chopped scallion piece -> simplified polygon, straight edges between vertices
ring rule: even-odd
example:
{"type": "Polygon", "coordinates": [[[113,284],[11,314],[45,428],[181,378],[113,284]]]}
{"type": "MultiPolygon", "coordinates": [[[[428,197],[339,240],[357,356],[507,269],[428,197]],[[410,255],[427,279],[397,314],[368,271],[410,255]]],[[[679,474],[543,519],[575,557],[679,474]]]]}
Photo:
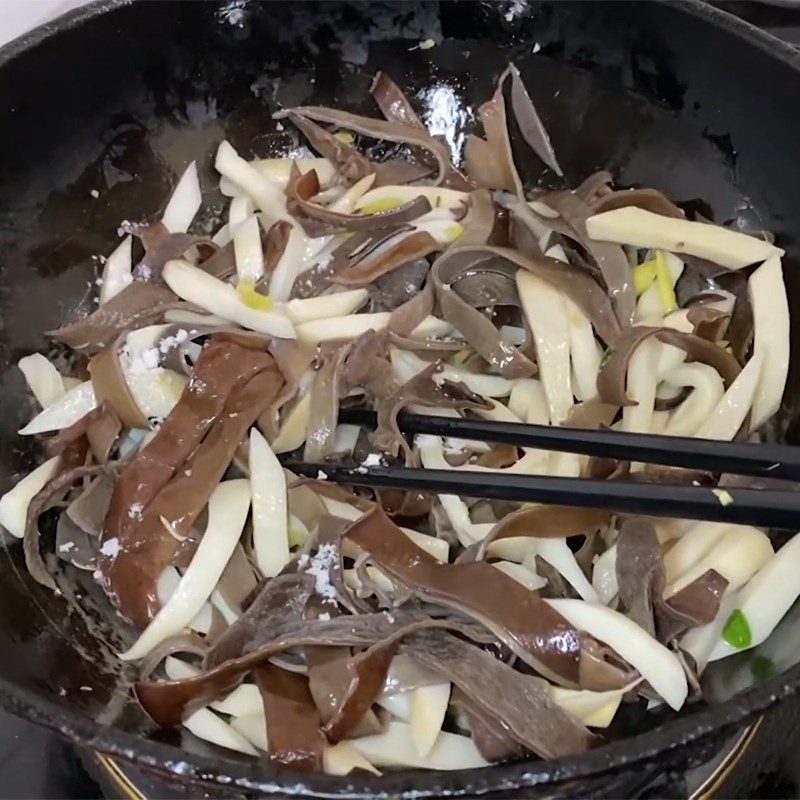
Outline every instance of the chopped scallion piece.
{"type": "Polygon", "coordinates": [[[722,636],[723,640],[731,646],[739,649],[743,649],[749,647],[752,641],[752,636],[750,627],[747,619],[741,609],[735,609],[728,618],[723,629],[722,636]]]}
{"type": "Polygon", "coordinates": [[[656,260],[649,260],[635,267],[632,272],[635,291],[637,296],[641,296],[656,280],[656,260]]]}
{"type": "Polygon", "coordinates": [[[251,280],[240,280],[237,285],[237,293],[244,304],[249,308],[260,311],[270,311],[273,306],[273,301],[269,296],[258,292],[255,287],[255,282],[251,280]]]}
{"type": "Polygon", "coordinates": [[[677,308],[677,302],[665,256],[663,250],[657,250],[655,259],[656,263],[656,278],[662,303],[666,314],[677,308]]]}

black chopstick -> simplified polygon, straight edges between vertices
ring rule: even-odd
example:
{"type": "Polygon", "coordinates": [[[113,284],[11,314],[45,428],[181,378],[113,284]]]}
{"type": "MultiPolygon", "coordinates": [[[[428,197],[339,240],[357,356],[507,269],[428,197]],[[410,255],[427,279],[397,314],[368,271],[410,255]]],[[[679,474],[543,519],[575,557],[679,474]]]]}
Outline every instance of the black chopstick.
{"type": "MultiPolygon", "coordinates": [[[[399,428],[406,433],[432,435],[505,444],[593,456],[687,468],[695,470],[800,481],[800,447],[775,444],[730,442],[695,438],[621,432],[605,429],[585,429],[485,420],[456,418],[404,413],[398,417],[399,428]]],[[[341,409],[339,422],[375,428],[375,412],[357,409],[341,409]]]]}
{"type": "Polygon", "coordinates": [[[419,469],[396,466],[350,468],[328,463],[316,464],[296,462],[283,465],[297,474],[313,478],[322,477],[335,483],[375,488],[387,488],[480,498],[607,509],[621,513],[730,523],[789,530],[800,530],[800,492],[730,488],[722,489],[664,484],[654,484],[480,471],[419,469]]]}

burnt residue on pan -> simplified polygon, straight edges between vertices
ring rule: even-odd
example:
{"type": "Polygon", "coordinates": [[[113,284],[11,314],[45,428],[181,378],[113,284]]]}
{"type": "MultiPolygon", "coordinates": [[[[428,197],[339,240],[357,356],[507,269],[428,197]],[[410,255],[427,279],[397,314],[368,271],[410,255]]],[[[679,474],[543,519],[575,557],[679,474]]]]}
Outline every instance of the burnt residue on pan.
{"type": "MultiPolygon", "coordinates": [[[[285,153],[303,144],[270,116],[284,106],[318,102],[375,114],[367,90],[374,71],[384,68],[409,91],[427,124],[457,149],[474,123],[473,108],[490,94],[498,74],[512,58],[533,93],[565,169],[567,186],[600,168],[609,167],[623,185],[654,185],[679,202],[702,198],[714,220],[759,220],[787,250],[785,274],[793,308],[800,294],[798,255],[800,162],[793,158],[800,121],[796,100],[800,79],[793,50],[698,2],[433,2],[269,2],[227,0],[223,2],[95,3],[0,51],[0,127],[5,154],[0,180],[0,425],[2,488],[30,466],[34,453],[14,433],[31,410],[15,362],[21,355],[48,348],[41,331],[56,327],[77,307],[88,307],[100,258],[114,249],[119,223],[156,215],[185,164],[197,158],[211,227],[221,207],[211,166],[218,140],[226,136],[246,157],[285,153]]],[[[717,706],[697,707],[676,718],[666,712],[620,719],[620,734],[642,733],[570,760],[510,764],[466,773],[394,773],[383,778],[304,776],[280,773],[184,735],[154,738],[128,692],[129,677],[112,654],[124,645],[126,630],[102,625],[91,585],[65,584],[65,598],[53,597],[32,582],[21,567],[21,547],[14,541],[0,555],[0,703],[86,745],[173,775],[266,794],[325,796],[426,796],[500,794],[555,797],[596,793],[598,773],[607,794],[650,785],[705,759],[736,726],[799,686],[800,672],[790,669],[759,688],[748,663],[731,661],[730,673],[720,674],[717,706]],[[727,700],[727,689],[754,688],[727,700]]],[[[519,162],[527,185],[560,186],[560,181],[537,164],[519,162]]],[[[798,401],[789,400],[779,431],[796,441],[798,401]]],[[[789,624],[781,629],[785,669],[800,657],[788,644],[798,639],[789,624]]],[[[800,398],[800,370],[794,368],[787,397],[800,398]]],[[[794,307],[795,341],[800,310],[794,307]]]]}

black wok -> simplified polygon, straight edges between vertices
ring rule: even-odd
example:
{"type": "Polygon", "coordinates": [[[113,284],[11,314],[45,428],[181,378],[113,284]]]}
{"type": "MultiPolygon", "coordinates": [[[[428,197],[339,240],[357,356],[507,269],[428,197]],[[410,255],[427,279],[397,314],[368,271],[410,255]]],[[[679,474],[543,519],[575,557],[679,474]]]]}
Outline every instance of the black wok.
{"type": "MultiPolygon", "coordinates": [[[[407,89],[434,128],[458,145],[473,108],[490,95],[495,78],[510,58],[518,64],[552,136],[570,186],[598,168],[610,168],[620,183],[654,185],[679,201],[702,199],[701,209],[716,220],[773,230],[787,253],[785,270],[795,322],[799,320],[800,188],[800,58],[790,47],[700,2],[418,2],[389,3],[105,2],[74,12],[0,50],[0,264],[1,488],[29,469],[36,454],[14,434],[31,410],[15,362],[20,356],[49,347],[41,332],[54,327],[82,303],[90,305],[88,283],[98,271],[94,255],[110,252],[120,220],[146,218],[158,213],[181,169],[194,158],[201,166],[209,224],[222,206],[211,170],[212,154],[223,136],[248,156],[283,153],[298,143],[290,133],[277,131],[270,114],[285,104],[325,103],[374,114],[366,95],[371,75],[382,67],[407,89]],[[414,48],[429,37],[437,43],[431,50],[414,48]]],[[[272,794],[352,796],[506,793],[583,795],[599,772],[612,784],[623,773],[667,773],[703,759],[726,735],[800,686],[800,669],[791,667],[756,688],[744,662],[726,666],[714,694],[720,698],[741,687],[731,700],[618,722],[618,740],[578,758],[518,763],[459,773],[396,772],[380,778],[295,775],[215,749],[190,736],[153,732],[128,693],[129,676],[113,656],[119,637],[98,612],[104,602],[89,580],[71,600],[49,595],[23,572],[21,546],[15,539],[0,557],[0,704],[87,746],[179,777],[272,794]]],[[[799,368],[795,362],[777,433],[791,441],[796,430],[799,368]]],[[[800,659],[791,622],[777,632],[784,667],[800,659]]],[[[527,181],[558,185],[534,161],[520,166],[527,181]]]]}

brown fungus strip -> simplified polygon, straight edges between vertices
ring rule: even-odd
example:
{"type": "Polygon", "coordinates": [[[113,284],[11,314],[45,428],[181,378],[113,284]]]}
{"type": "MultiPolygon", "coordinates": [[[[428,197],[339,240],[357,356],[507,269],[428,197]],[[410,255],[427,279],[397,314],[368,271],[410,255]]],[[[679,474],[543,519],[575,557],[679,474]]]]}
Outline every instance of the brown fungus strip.
{"type": "Polygon", "coordinates": [[[396,455],[401,447],[410,457],[410,450],[398,426],[397,415],[408,405],[417,404],[429,407],[458,409],[476,409],[489,407],[488,401],[473,392],[461,383],[455,383],[445,380],[439,382],[433,377],[442,370],[439,364],[431,364],[405,383],[378,399],[375,405],[378,423],[375,431],[370,438],[374,445],[385,452],[396,455]]]}
{"type": "Polygon", "coordinates": [[[151,283],[161,283],[163,268],[168,261],[182,257],[191,247],[203,247],[210,251],[212,255],[218,250],[217,245],[206,237],[181,232],[171,233],[160,220],[149,223],[132,224],[125,222],[121,226],[123,231],[139,238],[145,249],[145,254],[139,263],[133,269],[134,280],[151,283]]]}
{"type": "MultiPolygon", "coordinates": [[[[338,616],[328,620],[304,621],[294,604],[290,602],[274,609],[270,618],[273,634],[260,637],[258,646],[248,647],[242,655],[225,660],[197,675],[179,680],[139,682],[135,688],[137,697],[148,714],[160,727],[175,727],[188,714],[205,704],[228,693],[240,683],[243,677],[255,667],[274,656],[291,649],[324,646],[368,647],[389,637],[418,619],[396,609],[391,618],[383,613],[338,616]]],[[[481,630],[464,622],[450,622],[445,620],[442,624],[456,629],[472,638],[481,640],[481,630]]]]}
{"type": "Polygon", "coordinates": [[[418,231],[408,234],[401,234],[394,243],[382,248],[371,257],[366,257],[350,268],[333,275],[330,279],[332,283],[347,286],[364,286],[402,266],[410,262],[414,262],[442,249],[441,245],[426,231],[418,231]]]}
{"type": "Polygon", "coordinates": [[[572,237],[588,251],[597,263],[605,282],[608,294],[615,308],[620,324],[624,327],[630,325],[633,319],[636,306],[636,298],[631,269],[624,251],[621,245],[596,241],[590,238],[586,231],[586,220],[595,213],[590,206],[572,192],[557,192],[547,196],[546,201],[574,231],[572,237]]]}
{"type": "Polygon", "coordinates": [[[302,771],[321,772],[323,767],[324,740],[320,732],[319,714],[309,689],[307,678],[282,669],[270,663],[264,663],[255,668],[254,673],[261,696],[268,725],[267,734],[268,754],[271,761],[279,765],[302,771]]]}
{"type": "Polygon", "coordinates": [[[178,549],[178,543],[166,530],[161,520],[162,516],[169,521],[179,534],[186,535],[227,468],[244,434],[280,390],[283,380],[275,362],[270,356],[227,342],[211,342],[206,346],[193,379],[155,437],[123,471],[117,484],[105,522],[103,542],[116,537],[119,547],[117,555],[104,557],[100,563],[104,588],[124,616],[142,630],[159,608],[154,585],[163,569],[170,564],[178,549]]]}
{"type": "Polygon", "coordinates": [[[594,173],[587,178],[573,190],[576,195],[589,204],[594,206],[594,202],[598,202],[604,197],[612,193],[611,184],[613,180],[613,176],[606,170],[601,170],[594,173]]]}
{"type": "Polygon", "coordinates": [[[715,570],[708,570],[681,590],[665,601],[664,592],[666,582],[662,551],[653,523],[647,519],[633,518],[623,521],[617,543],[616,569],[620,601],[630,618],[662,643],[670,642],[691,628],[710,622],[717,615],[722,595],[729,582],[715,570]]]}
{"type": "Polygon", "coordinates": [[[538,755],[548,759],[585,752],[598,738],[558,706],[552,698],[550,686],[545,680],[516,670],[484,650],[441,630],[430,630],[413,634],[402,647],[424,666],[437,672],[467,695],[483,714],[497,720],[514,739],[538,755]]]}
{"type": "Polygon", "coordinates": [[[75,350],[91,354],[98,352],[114,342],[120,335],[152,323],[161,318],[165,311],[176,308],[195,308],[188,304],[180,302],[175,294],[165,287],[134,281],[107,302],[82,319],[46,333],[50,336],[75,350]]]}
{"type": "Polygon", "coordinates": [[[654,336],[659,342],[677,347],[687,352],[687,361],[703,363],[715,369],[721,376],[726,389],[730,386],[741,370],[741,366],[732,355],[714,343],[695,335],[664,327],[636,326],[627,331],[623,337],[614,345],[614,350],[600,370],[597,377],[598,396],[602,402],[618,406],[630,406],[636,404],[626,395],[626,382],[630,358],[641,343],[654,336]]]}
{"type": "Polygon", "coordinates": [[[348,214],[332,211],[309,200],[318,193],[320,186],[316,171],[312,169],[301,175],[295,164],[286,189],[288,211],[297,218],[307,235],[314,237],[337,233],[379,229],[392,225],[406,224],[430,211],[431,207],[429,200],[422,194],[396,208],[372,214],[348,214]]]}
{"type": "Polygon", "coordinates": [[[561,178],[563,174],[550,139],[517,69],[514,64],[509,64],[507,72],[511,73],[512,81],[511,98],[514,115],[524,139],[542,161],[561,178]]]}
{"type": "Polygon", "coordinates": [[[461,252],[483,253],[486,259],[501,259],[512,263],[534,274],[553,288],[569,297],[581,310],[591,322],[598,336],[608,344],[614,344],[621,334],[621,329],[608,296],[601,286],[584,270],[548,257],[530,257],[510,248],[491,246],[472,246],[463,248],[451,248],[445,255],[454,255],[461,252]]]}
{"type": "Polygon", "coordinates": [[[131,391],[121,364],[119,351],[124,342],[124,335],[120,337],[91,359],[89,363],[89,370],[95,395],[98,401],[106,403],[113,409],[126,427],[148,430],[149,426],[148,419],[137,403],[131,391]]]}
{"type": "MultiPolygon", "coordinates": [[[[504,342],[493,322],[459,295],[459,282],[473,275],[484,275],[492,272],[491,256],[487,257],[480,247],[449,250],[441,255],[432,266],[431,275],[442,316],[462,334],[471,347],[483,357],[496,372],[509,379],[532,376],[537,372],[536,365],[520,352],[518,348],[504,342]]],[[[510,285],[516,297],[516,285],[513,278],[502,272],[500,278],[510,285]]]]}
{"type": "Polygon", "coordinates": [[[509,136],[505,103],[503,96],[503,86],[509,73],[508,68],[500,77],[493,97],[479,107],[478,111],[484,130],[486,139],[470,134],[466,140],[464,160],[467,174],[479,186],[489,189],[511,191],[523,198],[523,187],[514,163],[509,136]]]}
{"type": "Polygon", "coordinates": [[[436,159],[438,169],[434,184],[447,186],[456,189],[468,191],[475,187],[452,165],[449,147],[445,142],[433,137],[426,131],[415,127],[362,116],[337,109],[319,106],[301,106],[283,110],[273,115],[277,119],[288,117],[297,125],[297,118],[332,124],[377,139],[381,139],[421,148],[431,153],[436,159]]]}
{"type": "Polygon", "coordinates": [[[95,477],[115,468],[111,465],[100,465],[98,466],[81,466],[63,471],[50,480],[32,499],[27,509],[26,525],[23,537],[23,548],[27,570],[36,582],[54,591],[57,587],[46,565],[41,552],[39,517],[48,510],[61,504],[69,490],[80,480],[95,477]]]}
{"type": "Polygon", "coordinates": [[[109,453],[122,428],[119,418],[106,403],[102,402],[71,425],[61,430],[46,441],[45,448],[46,455],[50,458],[63,453],[66,448],[82,436],[86,436],[96,462],[105,463],[108,459],[109,453]]]}
{"type": "Polygon", "coordinates": [[[476,555],[476,560],[483,560],[490,544],[494,541],[507,538],[528,536],[538,538],[563,538],[587,534],[606,526],[610,522],[611,512],[601,509],[566,507],[568,506],[540,506],[536,505],[523,507],[499,520],[482,541],[476,555]]]}
{"type": "Polygon", "coordinates": [[[412,542],[386,515],[379,507],[357,520],[343,535],[370,555],[371,561],[393,579],[410,589],[420,598],[438,603],[466,614],[487,627],[521,658],[545,674],[568,684],[577,683],[580,642],[580,634],[547,604],[512,578],[485,562],[454,564],[440,564],[435,558],[412,542]]]}

